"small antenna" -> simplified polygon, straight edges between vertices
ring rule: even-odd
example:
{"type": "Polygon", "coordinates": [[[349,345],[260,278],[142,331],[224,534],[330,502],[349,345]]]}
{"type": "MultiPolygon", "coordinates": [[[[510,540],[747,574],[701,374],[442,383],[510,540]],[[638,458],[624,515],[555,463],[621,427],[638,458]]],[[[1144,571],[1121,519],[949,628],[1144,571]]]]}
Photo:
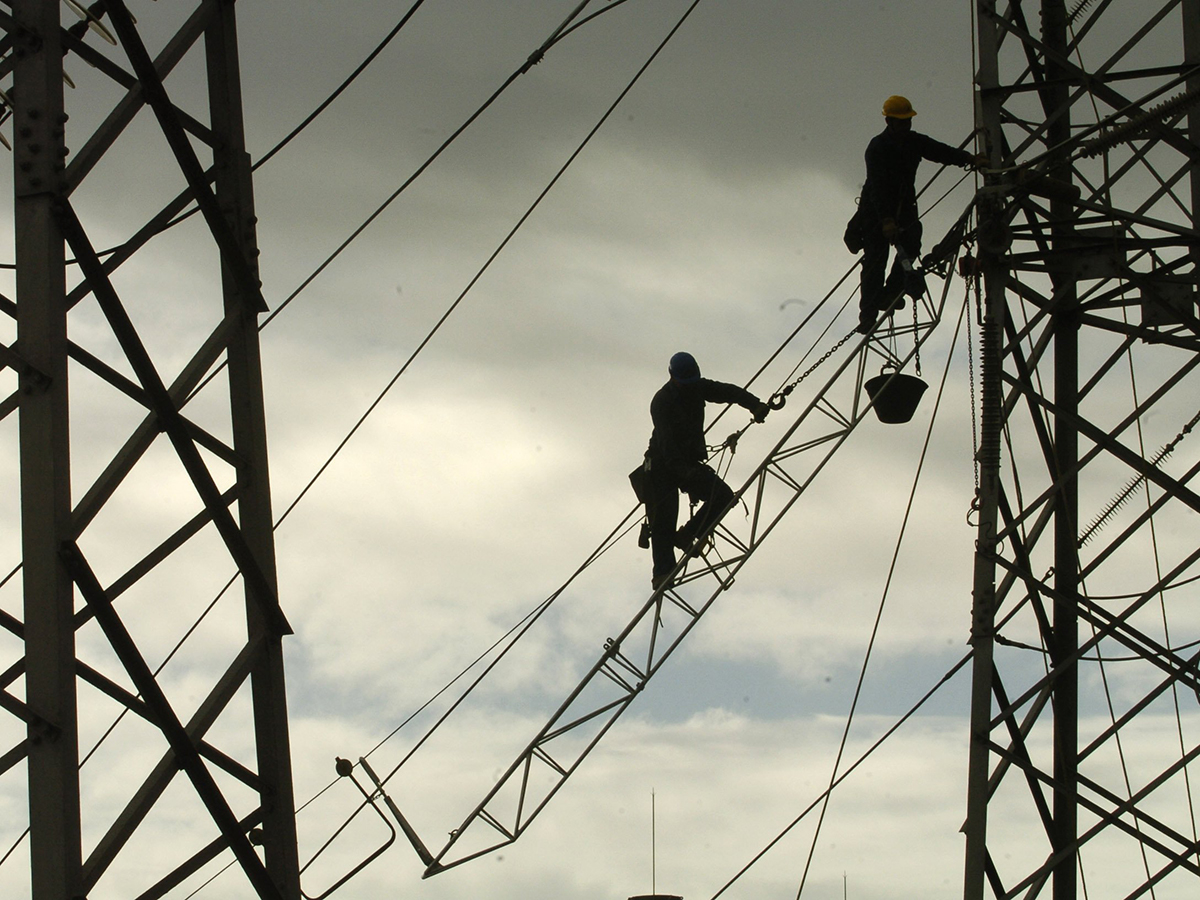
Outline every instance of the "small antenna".
{"type": "Polygon", "coordinates": [[[652,894],[656,894],[656,806],[655,793],[652,787],[651,795],[652,805],[652,888],[652,894]]]}

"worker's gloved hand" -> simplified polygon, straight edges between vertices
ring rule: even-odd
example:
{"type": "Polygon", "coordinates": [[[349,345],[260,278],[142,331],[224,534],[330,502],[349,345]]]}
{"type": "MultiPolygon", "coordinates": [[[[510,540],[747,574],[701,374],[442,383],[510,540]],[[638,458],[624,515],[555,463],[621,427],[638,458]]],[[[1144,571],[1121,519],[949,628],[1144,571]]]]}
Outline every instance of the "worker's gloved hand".
{"type": "Polygon", "coordinates": [[[987,154],[976,154],[969,167],[980,170],[990,167],[990,160],[987,154]]]}
{"type": "Polygon", "coordinates": [[[899,238],[900,232],[900,228],[893,219],[887,218],[882,221],[882,235],[889,244],[895,244],[899,238]]]}
{"type": "Polygon", "coordinates": [[[752,411],[755,422],[760,423],[764,421],[771,408],[766,402],[758,402],[752,411]]]}

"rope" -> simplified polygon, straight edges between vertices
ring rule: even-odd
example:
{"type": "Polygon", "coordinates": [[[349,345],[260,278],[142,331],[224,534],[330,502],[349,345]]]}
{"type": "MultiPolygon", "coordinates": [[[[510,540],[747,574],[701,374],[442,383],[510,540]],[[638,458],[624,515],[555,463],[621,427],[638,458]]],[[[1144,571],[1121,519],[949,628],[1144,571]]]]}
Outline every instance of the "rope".
{"type": "Polygon", "coordinates": [[[950,347],[942,377],[910,492],[880,601],[841,740],[835,760],[829,786],[825,794],[797,893],[797,900],[801,897],[815,852],[830,797],[837,780],[837,774],[846,746],[865,680],[866,674],[898,561],[900,551],[914,504],[919,483],[932,439],[933,432],[953,357],[954,348],[962,328],[964,316],[968,315],[969,305],[964,301],[959,314],[959,318],[950,347]]]}
{"type": "MultiPolygon", "coordinates": [[[[723,894],[759,861],[811,812],[820,805],[822,820],[829,799],[834,789],[920,709],[929,698],[970,660],[972,653],[968,654],[951,668],[936,685],[932,688],[873,745],[839,776],[838,769],[844,751],[854,713],[860,694],[867,666],[896,564],[921,473],[932,435],[932,431],[945,387],[953,354],[953,349],[963,325],[964,316],[969,320],[969,299],[965,297],[942,379],[907,507],[865,659],[861,671],[852,706],[842,738],[829,786],[714,894],[711,900],[716,900],[723,894]]],[[[818,824],[797,896],[802,892],[820,830],[818,824]]]]}
{"type": "MultiPolygon", "coordinates": [[[[997,633],[993,638],[996,642],[1011,648],[1029,651],[1045,656],[1049,652],[1045,646],[1034,645],[1005,637],[997,633]]],[[[1146,656],[1105,656],[1098,653],[1094,655],[1081,655],[1077,658],[1081,661],[1103,663],[1144,662],[1146,656]]],[[[1165,648],[1172,654],[1177,654],[1200,647],[1200,639],[1180,645],[1165,648]]],[[[1102,599],[1089,595],[1088,600],[1095,601],[1102,599]]],[[[1128,599],[1133,599],[1142,595],[1129,595],[1128,599]]],[[[1121,596],[1116,599],[1126,599],[1121,596]]],[[[1181,586],[1178,584],[1171,587],[1181,586]]]]}
{"type": "Polygon", "coordinates": [[[935,685],[931,688],[833,782],[831,786],[815,799],[724,885],[709,900],[716,900],[758,862],[816,807],[826,799],[833,789],[839,786],[860,766],[884,744],[972,659],[974,651],[970,651],[943,675],[935,685]]]}

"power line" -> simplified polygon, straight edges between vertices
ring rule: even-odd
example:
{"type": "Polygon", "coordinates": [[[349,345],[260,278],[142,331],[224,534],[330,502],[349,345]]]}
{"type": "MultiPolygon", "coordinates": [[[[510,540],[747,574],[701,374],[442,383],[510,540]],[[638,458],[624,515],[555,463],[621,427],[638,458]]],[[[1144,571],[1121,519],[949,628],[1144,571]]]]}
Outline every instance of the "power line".
{"type": "Polygon", "coordinates": [[[400,32],[426,0],[415,0],[413,5],[383,39],[337,88],[286,136],[252,166],[252,172],[264,165],[304,130],[342,94],[382,52],[400,32]]]}
{"type": "Polygon", "coordinates": [[[887,598],[918,485],[925,461],[953,356],[953,345],[962,329],[962,322],[969,305],[964,302],[944,371],[920,458],[885,584],[838,750],[827,788],[714,894],[711,900],[716,900],[756,864],[814,809],[820,808],[817,824],[797,893],[797,898],[801,895],[813,857],[827,806],[834,790],[860,765],[922,708],[926,702],[960,670],[965,666],[973,655],[969,652],[944,674],[935,685],[843,773],[838,772],[862,689],[867,669],[887,598]]]}
{"type": "MultiPolygon", "coordinates": [[[[636,73],[505,236],[471,279],[347,433],[334,450],[280,517],[280,523],[293,510],[377,407],[454,312],[511,240],[582,152],[647,70],[701,1],[694,0],[636,73]]],[[[315,270],[259,327],[264,327],[277,315],[382,212],[410,184],[432,163],[434,159],[500,95],[523,72],[519,69],[398,189],[347,238],[340,247],[315,270]]]]}
{"type": "MultiPolygon", "coordinates": [[[[564,37],[565,22],[507,78],[437,149],[356,228],[339,245],[260,325],[260,330],[265,327],[302,292],[405,191],[523,74],[541,60],[547,50],[564,37]]],[[[581,145],[534,203],[535,207],[582,149],[581,145]]],[[[586,4],[585,0],[568,19],[574,18],[586,4]]],[[[618,104],[631,87],[632,82],[618,98],[618,104]]],[[[517,229],[532,211],[532,207],[518,223],[517,229]]],[[[584,146],[598,128],[598,124],[584,141],[584,146]]],[[[611,106],[599,123],[604,122],[612,110],[611,106]]],[[[607,7],[589,18],[607,11],[614,7],[607,7]]],[[[635,83],[645,67],[634,78],[635,83]]],[[[503,243],[494,256],[503,248],[503,243]]]]}

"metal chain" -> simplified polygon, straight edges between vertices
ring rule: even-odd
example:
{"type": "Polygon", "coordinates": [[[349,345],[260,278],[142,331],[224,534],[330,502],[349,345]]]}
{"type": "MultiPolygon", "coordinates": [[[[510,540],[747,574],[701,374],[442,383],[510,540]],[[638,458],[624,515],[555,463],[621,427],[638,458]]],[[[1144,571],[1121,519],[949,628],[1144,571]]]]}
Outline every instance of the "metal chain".
{"type": "Polygon", "coordinates": [[[767,403],[772,409],[780,409],[785,405],[786,399],[796,387],[858,333],[857,329],[850,332],[842,338],[821,357],[792,382],[773,395],[767,403]]]}
{"type": "MultiPolygon", "coordinates": [[[[773,394],[766,403],[771,410],[778,410],[783,408],[787,398],[797,386],[850,340],[858,334],[857,328],[842,338],[814,363],[792,382],[773,394]]],[[[719,445],[710,445],[706,448],[709,454],[709,458],[726,449],[732,454],[736,453],[737,445],[740,438],[754,422],[751,422],[731,434],[719,445]]]]}
{"type": "MultiPolygon", "coordinates": [[[[856,329],[850,331],[793,381],[771,395],[767,403],[771,410],[782,409],[793,390],[848,342],[860,333],[856,329]]],[[[974,233],[965,233],[971,207],[967,209],[935,249],[945,253],[946,247],[970,246],[974,238],[974,233]]],[[[710,456],[725,449],[735,454],[738,441],[749,427],[750,423],[732,434],[720,445],[707,447],[710,456]]],[[[937,257],[932,253],[923,260],[923,266],[929,265],[927,270],[939,275],[939,266],[928,264],[937,257]]],[[[913,312],[914,339],[918,328],[917,298],[912,298],[913,312]]],[[[921,375],[920,345],[917,341],[915,356],[915,373],[921,375]]],[[[978,487],[978,471],[975,479],[978,487]]],[[[972,413],[974,416],[974,403],[972,403],[972,413]]],[[[975,387],[972,380],[972,392],[975,387]]]]}
{"type": "MultiPolygon", "coordinates": [[[[919,377],[922,373],[920,353],[920,342],[918,339],[918,314],[917,307],[919,298],[913,297],[912,301],[914,348],[914,372],[919,377]]],[[[923,282],[922,297],[925,293],[923,282]]]]}

